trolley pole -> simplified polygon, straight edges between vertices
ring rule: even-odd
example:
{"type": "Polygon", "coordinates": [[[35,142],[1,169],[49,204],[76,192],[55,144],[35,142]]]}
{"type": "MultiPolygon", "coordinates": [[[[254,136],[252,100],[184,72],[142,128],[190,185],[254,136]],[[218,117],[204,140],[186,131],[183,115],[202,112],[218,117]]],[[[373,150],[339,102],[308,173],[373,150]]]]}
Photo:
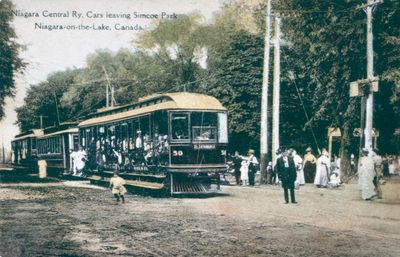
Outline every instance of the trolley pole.
{"type": "Polygon", "coordinates": [[[280,128],[279,124],[280,120],[279,118],[280,114],[280,31],[281,19],[278,14],[274,19],[275,20],[274,29],[275,34],[274,41],[274,67],[273,90],[273,97],[272,132],[272,162],[274,167],[276,160],[276,152],[280,146],[279,136],[280,138],[279,128],[280,128]]]}
{"type": "Polygon", "coordinates": [[[269,73],[269,68],[270,46],[270,29],[271,5],[271,0],[267,0],[266,26],[266,30],[264,38],[264,53],[263,74],[261,108],[261,120],[260,151],[260,167],[262,176],[261,177],[261,183],[264,184],[268,183],[270,179],[270,174],[267,174],[266,171],[268,155],[268,95],[269,73]]]}

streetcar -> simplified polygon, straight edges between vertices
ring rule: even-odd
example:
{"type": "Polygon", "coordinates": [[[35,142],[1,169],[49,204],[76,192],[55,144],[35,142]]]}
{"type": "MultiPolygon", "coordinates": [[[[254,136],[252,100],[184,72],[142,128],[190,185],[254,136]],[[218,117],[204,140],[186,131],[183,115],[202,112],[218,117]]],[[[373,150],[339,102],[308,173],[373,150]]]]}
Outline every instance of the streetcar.
{"type": "Polygon", "coordinates": [[[11,141],[12,153],[12,165],[17,169],[33,169],[35,172],[37,165],[37,137],[44,134],[42,129],[33,129],[28,131],[21,133],[15,136],[15,138],[11,141]]]}
{"type": "Polygon", "coordinates": [[[37,136],[37,159],[46,161],[47,167],[50,171],[54,171],[66,173],[70,173],[72,169],[72,159],[70,158],[70,154],[75,151],[78,151],[79,145],[79,137],[77,125],[77,122],[67,122],[59,125],[60,126],[54,127],[46,128],[41,135],[37,136]]]}
{"type": "Polygon", "coordinates": [[[139,180],[145,180],[152,177],[163,178],[165,187],[171,194],[204,193],[215,192],[219,190],[219,184],[220,174],[226,171],[226,151],[228,140],[228,128],[227,111],[216,98],[202,94],[182,92],[153,95],[140,99],[137,103],[116,107],[107,108],[97,111],[79,123],[79,138],[81,146],[87,154],[87,166],[95,172],[108,173],[117,170],[122,174],[135,174],[139,180]]]}

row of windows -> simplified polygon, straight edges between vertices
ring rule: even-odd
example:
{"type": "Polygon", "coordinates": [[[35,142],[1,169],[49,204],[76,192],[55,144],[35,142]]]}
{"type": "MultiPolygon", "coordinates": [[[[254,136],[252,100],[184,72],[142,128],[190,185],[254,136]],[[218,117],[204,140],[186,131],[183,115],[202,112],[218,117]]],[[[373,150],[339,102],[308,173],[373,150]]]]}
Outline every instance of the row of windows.
{"type": "Polygon", "coordinates": [[[53,137],[42,139],[38,139],[37,145],[38,149],[38,154],[61,154],[62,152],[62,136],[55,136],[57,137],[53,137]]]}
{"type": "Polygon", "coordinates": [[[87,147],[87,145],[95,141],[105,142],[106,141],[112,144],[116,143],[123,140],[133,140],[138,137],[150,139],[152,136],[152,134],[159,134],[161,130],[152,131],[151,127],[152,122],[150,116],[144,116],[137,119],[133,120],[124,121],[119,123],[104,125],[96,126],[91,127],[80,130],[81,143],[83,147],[87,147]]]}
{"type": "Polygon", "coordinates": [[[143,141],[159,140],[165,136],[174,142],[214,142],[227,143],[227,118],[226,113],[204,112],[174,112],[170,114],[170,122],[168,122],[168,112],[155,112],[154,114],[140,117],[140,118],[124,121],[118,123],[88,127],[80,130],[81,144],[86,148],[89,144],[107,142],[112,145],[117,145],[122,141],[133,142],[139,138],[143,141]],[[170,124],[170,134],[168,137],[168,124],[170,124]]]}

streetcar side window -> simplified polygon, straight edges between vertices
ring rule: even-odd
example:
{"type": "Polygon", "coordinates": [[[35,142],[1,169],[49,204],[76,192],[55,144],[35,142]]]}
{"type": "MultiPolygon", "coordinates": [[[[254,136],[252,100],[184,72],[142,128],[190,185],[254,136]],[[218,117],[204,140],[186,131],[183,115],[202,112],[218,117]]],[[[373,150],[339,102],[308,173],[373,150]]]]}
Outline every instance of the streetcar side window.
{"type": "Polygon", "coordinates": [[[32,144],[31,149],[34,150],[36,149],[37,142],[36,138],[34,138],[30,141],[32,141],[32,144]]]}
{"type": "Polygon", "coordinates": [[[79,136],[77,135],[73,135],[73,149],[76,151],[79,147],[79,136]]]}
{"type": "Polygon", "coordinates": [[[57,136],[56,139],[56,153],[61,153],[61,136],[57,136]]]}
{"type": "Polygon", "coordinates": [[[190,140],[189,133],[189,114],[187,113],[172,113],[171,116],[171,136],[172,140],[183,141],[188,141],[190,140]]]}
{"type": "Polygon", "coordinates": [[[228,123],[227,114],[225,113],[218,113],[218,139],[219,143],[228,143],[228,123]]]}

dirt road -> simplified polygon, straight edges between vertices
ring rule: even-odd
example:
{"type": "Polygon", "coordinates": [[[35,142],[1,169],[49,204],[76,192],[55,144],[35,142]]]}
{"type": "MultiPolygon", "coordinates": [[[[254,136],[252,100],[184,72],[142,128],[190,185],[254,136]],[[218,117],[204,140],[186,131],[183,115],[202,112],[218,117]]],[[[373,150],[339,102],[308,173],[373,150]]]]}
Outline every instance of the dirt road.
{"type": "MultiPolygon", "coordinates": [[[[355,185],[347,185],[341,190],[321,190],[308,185],[297,191],[298,204],[283,204],[283,196],[280,187],[276,186],[252,188],[236,187],[223,187],[224,196],[199,199],[156,198],[128,195],[126,204],[116,205],[110,191],[82,182],[14,183],[1,181],[0,186],[0,256],[192,256],[400,256],[400,204],[395,198],[371,202],[360,201],[355,185]]],[[[400,192],[400,183],[387,186],[387,192],[400,192]]]]}

